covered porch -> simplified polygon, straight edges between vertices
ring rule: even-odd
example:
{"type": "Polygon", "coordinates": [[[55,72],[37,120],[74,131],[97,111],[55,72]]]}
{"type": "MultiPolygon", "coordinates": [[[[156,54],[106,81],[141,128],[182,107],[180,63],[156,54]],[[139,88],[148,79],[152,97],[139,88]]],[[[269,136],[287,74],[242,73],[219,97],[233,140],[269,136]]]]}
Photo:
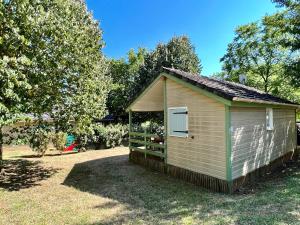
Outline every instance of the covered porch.
{"type": "Polygon", "coordinates": [[[142,93],[127,109],[129,116],[129,145],[130,153],[135,152],[143,153],[145,158],[149,157],[157,159],[167,163],[167,118],[166,95],[166,77],[158,77],[156,81],[152,83],[152,85],[148,86],[142,93]],[[134,119],[140,115],[150,121],[151,115],[158,118],[158,114],[162,119],[160,122],[160,131],[153,130],[150,123],[150,127],[141,127],[141,120],[134,119]]]}

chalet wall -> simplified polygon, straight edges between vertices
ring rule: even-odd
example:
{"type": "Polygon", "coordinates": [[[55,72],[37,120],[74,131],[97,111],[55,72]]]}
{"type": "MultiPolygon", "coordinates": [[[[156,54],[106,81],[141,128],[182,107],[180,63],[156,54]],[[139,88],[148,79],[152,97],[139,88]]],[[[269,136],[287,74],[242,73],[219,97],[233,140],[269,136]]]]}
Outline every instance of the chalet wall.
{"type": "Polygon", "coordinates": [[[226,178],[226,158],[225,135],[225,106],[213,99],[209,98],[179,84],[167,78],[167,107],[180,107],[184,106],[188,107],[188,117],[189,137],[187,138],[174,137],[168,136],[168,141],[167,162],[168,164],[183,168],[196,172],[225,180],[226,178]]]}
{"type": "Polygon", "coordinates": [[[163,78],[160,78],[148,91],[137,100],[131,109],[133,111],[147,112],[154,111],[163,111],[164,109],[163,87],[163,78]]]}
{"type": "Polygon", "coordinates": [[[281,156],[295,149],[296,140],[295,131],[295,110],[291,109],[273,109],[274,127],[273,131],[266,130],[266,108],[249,108],[251,107],[243,108],[233,107],[231,110],[232,143],[232,171],[233,179],[243,176],[252,171],[265,165],[267,165],[272,161],[281,156]]]}

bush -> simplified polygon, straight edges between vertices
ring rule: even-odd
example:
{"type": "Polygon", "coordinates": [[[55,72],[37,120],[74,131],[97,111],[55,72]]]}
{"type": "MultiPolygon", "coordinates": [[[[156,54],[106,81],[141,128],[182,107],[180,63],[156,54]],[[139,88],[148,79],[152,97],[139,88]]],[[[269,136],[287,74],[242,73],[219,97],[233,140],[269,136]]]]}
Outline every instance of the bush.
{"type": "Polygon", "coordinates": [[[124,137],[128,134],[128,126],[120,124],[115,124],[117,125],[108,125],[106,128],[106,146],[109,147],[113,147],[120,146],[122,142],[124,137]]]}
{"type": "Polygon", "coordinates": [[[29,137],[28,130],[29,130],[28,126],[22,126],[18,127],[6,127],[6,128],[3,133],[3,142],[6,144],[11,145],[9,144],[18,145],[29,144],[29,140],[30,136],[29,137]]]}
{"type": "Polygon", "coordinates": [[[67,134],[61,131],[60,131],[56,133],[53,133],[52,138],[52,142],[54,146],[58,151],[62,152],[64,149],[66,144],[67,134]]]}
{"type": "Polygon", "coordinates": [[[45,153],[47,149],[51,138],[51,134],[48,130],[43,128],[37,127],[38,128],[34,129],[29,140],[30,147],[31,147],[33,151],[35,151],[41,156],[43,156],[45,153]]]}
{"type": "Polygon", "coordinates": [[[154,121],[147,121],[143,123],[142,122],[141,127],[143,132],[146,131],[147,133],[156,134],[160,136],[163,136],[164,134],[164,127],[158,123],[154,121]]]}
{"type": "Polygon", "coordinates": [[[105,144],[104,145],[109,148],[113,147],[120,146],[125,139],[127,138],[128,132],[128,127],[127,125],[117,124],[112,124],[105,126],[101,124],[99,124],[95,126],[94,130],[94,134],[92,138],[91,139],[93,142],[105,144]]]}

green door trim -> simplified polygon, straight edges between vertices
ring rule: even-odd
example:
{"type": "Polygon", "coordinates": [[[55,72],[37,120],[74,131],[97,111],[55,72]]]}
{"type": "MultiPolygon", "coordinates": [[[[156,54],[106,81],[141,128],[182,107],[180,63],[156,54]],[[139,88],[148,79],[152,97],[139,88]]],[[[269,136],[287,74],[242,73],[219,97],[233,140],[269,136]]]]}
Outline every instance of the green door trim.
{"type": "Polygon", "coordinates": [[[168,78],[164,77],[164,146],[165,144],[164,153],[165,157],[164,158],[164,162],[167,163],[167,150],[168,150],[167,146],[167,142],[168,138],[167,139],[168,133],[168,117],[167,100],[167,79],[168,78]]]}

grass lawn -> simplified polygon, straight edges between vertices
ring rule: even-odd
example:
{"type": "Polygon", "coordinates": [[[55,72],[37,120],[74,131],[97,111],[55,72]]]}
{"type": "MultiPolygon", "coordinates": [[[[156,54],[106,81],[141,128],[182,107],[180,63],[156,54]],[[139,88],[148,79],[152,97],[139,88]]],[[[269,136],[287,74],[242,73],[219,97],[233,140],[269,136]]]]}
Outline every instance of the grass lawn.
{"type": "Polygon", "coordinates": [[[53,152],[43,158],[35,158],[27,147],[5,147],[4,152],[6,172],[4,176],[0,177],[0,224],[6,225],[19,224],[85,224],[89,225],[96,224],[243,224],[300,224],[300,162],[295,163],[286,169],[259,183],[250,191],[246,194],[239,194],[229,195],[214,193],[198,187],[143,168],[128,162],[128,148],[119,148],[86,152],[77,154],[57,155],[53,152]]]}

